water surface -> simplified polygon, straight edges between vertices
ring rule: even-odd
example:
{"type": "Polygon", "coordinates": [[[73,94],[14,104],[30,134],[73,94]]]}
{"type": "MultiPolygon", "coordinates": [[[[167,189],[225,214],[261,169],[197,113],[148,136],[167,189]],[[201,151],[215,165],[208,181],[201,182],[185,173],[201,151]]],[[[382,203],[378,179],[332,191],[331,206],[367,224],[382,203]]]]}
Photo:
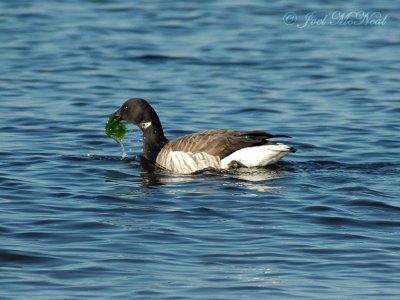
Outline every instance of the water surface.
{"type": "Polygon", "coordinates": [[[395,299],[400,297],[400,234],[399,91],[399,8],[394,1],[312,2],[305,4],[289,1],[267,3],[263,1],[124,1],[10,1],[0,2],[0,61],[2,68],[0,76],[0,181],[1,191],[0,204],[0,299],[187,299],[395,299]],[[122,160],[120,146],[103,133],[109,115],[129,97],[141,97],[150,101],[158,112],[169,138],[209,128],[260,129],[293,137],[288,143],[298,148],[298,153],[288,156],[277,166],[219,174],[210,172],[189,176],[147,171],[140,165],[141,133],[131,125],[124,143],[128,157],[122,160]],[[379,26],[340,26],[320,25],[298,28],[307,12],[330,13],[339,9],[348,12],[359,10],[388,14],[387,24],[379,26]],[[286,25],[283,19],[286,12],[296,12],[298,24],[286,25]]]}

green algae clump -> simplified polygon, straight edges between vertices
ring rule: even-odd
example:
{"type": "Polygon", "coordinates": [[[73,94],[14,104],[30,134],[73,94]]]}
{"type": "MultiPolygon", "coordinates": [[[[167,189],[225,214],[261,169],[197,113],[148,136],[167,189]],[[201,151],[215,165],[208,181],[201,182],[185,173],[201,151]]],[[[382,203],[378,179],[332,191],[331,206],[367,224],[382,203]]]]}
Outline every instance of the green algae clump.
{"type": "Polygon", "coordinates": [[[111,116],[107,122],[105,128],[105,132],[107,136],[117,141],[117,142],[121,142],[125,135],[127,130],[125,125],[122,121],[122,118],[121,118],[117,116],[111,116]]]}

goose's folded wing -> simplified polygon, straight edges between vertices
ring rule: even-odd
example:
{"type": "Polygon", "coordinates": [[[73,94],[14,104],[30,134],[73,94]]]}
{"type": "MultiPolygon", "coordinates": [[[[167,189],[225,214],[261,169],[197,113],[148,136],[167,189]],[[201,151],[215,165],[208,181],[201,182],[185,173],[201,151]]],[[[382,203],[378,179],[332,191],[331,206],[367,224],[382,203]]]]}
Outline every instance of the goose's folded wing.
{"type": "Polygon", "coordinates": [[[163,150],[190,152],[193,153],[199,153],[203,152],[212,155],[217,156],[221,159],[240,149],[252,146],[262,145],[268,138],[277,137],[263,131],[241,131],[222,129],[212,129],[184,136],[172,141],[165,145],[163,150]]]}

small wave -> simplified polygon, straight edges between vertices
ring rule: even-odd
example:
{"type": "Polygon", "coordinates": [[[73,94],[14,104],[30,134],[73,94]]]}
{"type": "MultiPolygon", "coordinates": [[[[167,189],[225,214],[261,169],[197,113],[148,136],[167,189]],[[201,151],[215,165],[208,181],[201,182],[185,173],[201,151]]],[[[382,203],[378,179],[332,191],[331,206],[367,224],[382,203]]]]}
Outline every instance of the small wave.
{"type": "Polygon", "coordinates": [[[179,60],[184,60],[197,61],[198,59],[194,57],[180,56],[175,56],[156,54],[142,54],[144,55],[132,56],[134,57],[129,57],[128,60],[135,60],[154,61],[169,61],[174,60],[172,61],[179,60]]]}
{"type": "MultiPolygon", "coordinates": [[[[310,161],[298,163],[299,166],[306,169],[312,169],[319,170],[323,169],[328,170],[345,170],[349,171],[372,172],[381,172],[385,171],[386,175],[391,169],[395,169],[400,168],[400,162],[381,162],[359,163],[352,164],[350,163],[345,163],[336,161],[324,160],[310,160],[310,161]]],[[[397,175],[398,171],[392,171],[397,175]]]]}
{"type": "Polygon", "coordinates": [[[62,155],[62,158],[73,161],[92,160],[112,161],[120,161],[129,162],[136,161],[138,157],[125,157],[117,156],[105,155],[93,154],[89,153],[86,155],[62,155]]]}
{"type": "Polygon", "coordinates": [[[245,107],[247,108],[243,108],[233,109],[227,112],[229,114],[239,114],[252,113],[263,114],[261,113],[270,114],[277,114],[282,113],[281,111],[273,109],[257,108],[249,107],[245,107]]]}
{"type": "Polygon", "coordinates": [[[365,228],[390,227],[400,227],[400,221],[386,220],[367,220],[352,218],[337,216],[315,216],[311,218],[317,223],[324,225],[329,225],[342,226],[349,227],[347,226],[365,228]]]}
{"type": "Polygon", "coordinates": [[[52,260],[53,260],[53,258],[36,255],[25,252],[17,251],[1,250],[0,253],[0,262],[5,263],[34,263],[32,264],[39,263],[47,263],[52,260]]]}
{"type": "Polygon", "coordinates": [[[400,207],[398,206],[393,205],[380,201],[364,199],[356,199],[358,200],[353,200],[348,203],[347,206],[354,207],[367,207],[373,209],[378,209],[390,211],[400,211],[400,207]]]}

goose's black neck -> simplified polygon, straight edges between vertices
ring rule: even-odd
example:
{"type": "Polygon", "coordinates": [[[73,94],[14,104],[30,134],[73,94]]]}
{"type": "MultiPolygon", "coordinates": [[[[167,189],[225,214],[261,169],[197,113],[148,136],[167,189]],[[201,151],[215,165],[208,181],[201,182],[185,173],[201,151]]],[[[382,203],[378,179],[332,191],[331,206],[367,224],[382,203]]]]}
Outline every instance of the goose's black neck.
{"type": "Polygon", "coordinates": [[[153,163],[156,161],[157,156],[160,151],[168,141],[164,135],[162,126],[157,115],[154,116],[157,117],[153,119],[150,124],[148,122],[138,126],[142,129],[143,135],[143,154],[142,152],[143,157],[153,163]]]}

